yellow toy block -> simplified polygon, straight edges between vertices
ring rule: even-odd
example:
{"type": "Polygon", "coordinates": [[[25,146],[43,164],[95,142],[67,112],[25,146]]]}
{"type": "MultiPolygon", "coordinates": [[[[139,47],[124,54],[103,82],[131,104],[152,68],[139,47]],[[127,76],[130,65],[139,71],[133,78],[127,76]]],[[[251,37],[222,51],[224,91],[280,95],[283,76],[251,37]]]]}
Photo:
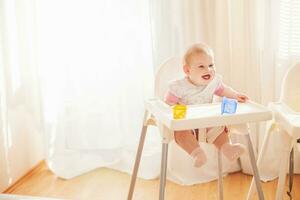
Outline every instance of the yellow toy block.
{"type": "Polygon", "coordinates": [[[177,105],[173,106],[173,118],[176,119],[184,119],[186,116],[187,106],[185,105],[177,105]]]}

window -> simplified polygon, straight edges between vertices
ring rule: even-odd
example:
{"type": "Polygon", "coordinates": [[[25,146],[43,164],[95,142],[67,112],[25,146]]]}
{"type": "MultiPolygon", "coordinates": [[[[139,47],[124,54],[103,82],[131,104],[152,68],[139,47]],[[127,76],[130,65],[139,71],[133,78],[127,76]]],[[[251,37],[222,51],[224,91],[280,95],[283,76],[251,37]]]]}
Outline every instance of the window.
{"type": "Polygon", "coordinates": [[[280,0],[279,9],[279,49],[278,51],[280,60],[285,61],[292,59],[296,57],[300,57],[300,1],[294,0],[280,0]]]}

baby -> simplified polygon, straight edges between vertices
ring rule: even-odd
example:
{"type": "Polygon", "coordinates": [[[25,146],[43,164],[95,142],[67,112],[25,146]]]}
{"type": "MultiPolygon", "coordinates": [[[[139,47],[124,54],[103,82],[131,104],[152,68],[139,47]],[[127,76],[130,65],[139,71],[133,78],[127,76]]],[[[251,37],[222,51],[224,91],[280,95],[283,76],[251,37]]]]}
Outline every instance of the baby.
{"type": "MultiPolygon", "coordinates": [[[[223,83],[220,76],[215,71],[213,51],[207,46],[203,44],[195,44],[188,49],[184,56],[184,61],[183,70],[186,75],[184,78],[177,80],[171,81],[169,85],[165,100],[167,104],[171,105],[178,104],[183,104],[188,105],[195,104],[212,103],[213,95],[214,95],[236,99],[240,102],[245,102],[248,98],[248,97],[237,92],[223,83]]],[[[211,127],[203,129],[175,131],[174,135],[176,143],[186,151],[194,160],[194,167],[200,167],[206,162],[207,158],[198,141],[199,134],[204,135],[206,142],[214,144],[223,154],[227,158],[231,161],[235,160],[245,152],[245,147],[240,143],[232,144],[230,143],[228,135],[228,129],[223,126],[220,127],[211,127]]]]}

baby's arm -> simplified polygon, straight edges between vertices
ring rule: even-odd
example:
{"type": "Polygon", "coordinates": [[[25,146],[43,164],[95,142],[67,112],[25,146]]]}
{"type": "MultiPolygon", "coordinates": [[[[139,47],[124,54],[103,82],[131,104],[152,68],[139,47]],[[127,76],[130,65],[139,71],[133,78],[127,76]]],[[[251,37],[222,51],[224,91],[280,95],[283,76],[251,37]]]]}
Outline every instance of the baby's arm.
{"type": "Polygon", "coordinates": [[[181,100],[182,89],[182,85],[180,84],[180,80],[174,80],[169,83],[167,92],[164,99],[166,103],[172,106],[173,105],[180,104],[181,100]]]}
{"type": "Polygon", "coordinates": [[[244,102],[249,99],[248,98],[247,96],[236,91],[230,87],[222,83],[217,89],[216,88],[215,94],[222,97],[224,96],[228,98],[230,98],[238,100],[240,102],[244,102]]]}
{"type": "Polygon", "coordinates": [[[166,96],[165,98],[165,102],[170,105],[174,105],[179,103],[180,99],[172,93],[169,91],[166,96]]]}

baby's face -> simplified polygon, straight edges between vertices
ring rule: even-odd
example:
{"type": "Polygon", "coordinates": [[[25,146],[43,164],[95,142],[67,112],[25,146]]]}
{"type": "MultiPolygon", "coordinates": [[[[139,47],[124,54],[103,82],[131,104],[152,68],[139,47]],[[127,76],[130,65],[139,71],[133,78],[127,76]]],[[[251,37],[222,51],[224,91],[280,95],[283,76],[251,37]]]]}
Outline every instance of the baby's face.
{"type": "Polygon", "coordinates": [[[188,76],[190,80],[193,84],[198,86],[201,85],[206,85],[214,78],[215,74],[214,60],[213,59],[211,56],[201,53],[202,54],[197,54],[192,57],[191,57],[189,66],[185,66],[185,72],[188,76]]]}

